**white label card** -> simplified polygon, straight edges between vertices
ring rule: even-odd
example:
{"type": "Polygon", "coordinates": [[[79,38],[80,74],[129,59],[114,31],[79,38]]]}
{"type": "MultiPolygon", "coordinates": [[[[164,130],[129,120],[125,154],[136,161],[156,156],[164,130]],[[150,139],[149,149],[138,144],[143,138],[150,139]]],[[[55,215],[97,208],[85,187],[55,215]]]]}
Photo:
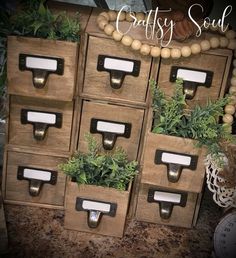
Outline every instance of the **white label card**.
{"type": "Polygon", "coordinates": [[[125,125],[123,124],[109,123],[111,122],[98,121],[97,124],[97,131],[102,132],[109,132],[121,134],[124,134],[125,130],[125,125]]]}
{"type": "Polygon", "coordinates": [[[82,204],[82,208],[86,210],[94,210],[104,212],[106,213],[110,212],[110,204],[103,203],[92,201],[84,200],[82,204]]]}
{"type": "Polygon", "coordinates": [[[51,172],[42,170],[31,169],[25,168],[23,172],[23,174],[24,178],[35,179],[45,181],[50,181],[51,179],[51,172]]]}
{"type": "Polygon", "coordinates": [[[181,78],[186,81],[201,83],[205,83],[206,82],[206,78],[207,74],[206,72],[202,72],[191,70],[182,69],[178,69],[177,74],[177,78],[181,78]]]}
{"type": "Polygon", "coordinates": [[[45,113],[40,112],[28,111],[27,114],[27,121],[32,122],[36,122],[48,124],[55,124],[56,122],[56,116],[55,114],[45,113]]]}
{"type": "Polygon", "coordinates": [[[38,69],[42,69],[46,70],[55,71],[57,70],[57,60],[44,58],[34,57],[26,57],[26,66],[27,68],[38,69]]]}
{"type": "Polygon", "coordinates": [[[173,193],[164,192],[160,191],[155,191],[154,194],[154,200],[159,201],[169,202],[174,203],[180,203],[181,201],[181,194],[173,193]]]}
{"type": "Polygon", "coordinates": [[[114,70],[116,70],[128,72],[133,72],[134,64],[134,62],[125,60],[121,60],[109,58],[105,58],[104,63],[104,68],[114,70]]]}
{"type": "Polygon", "coordinates": [[[189,166],[191,163],[191,158],[190,156],[186,156],[175,154],[163,152],[161,158],[162,162],[167,163],[177,164],[182,165],[189,166]]]}

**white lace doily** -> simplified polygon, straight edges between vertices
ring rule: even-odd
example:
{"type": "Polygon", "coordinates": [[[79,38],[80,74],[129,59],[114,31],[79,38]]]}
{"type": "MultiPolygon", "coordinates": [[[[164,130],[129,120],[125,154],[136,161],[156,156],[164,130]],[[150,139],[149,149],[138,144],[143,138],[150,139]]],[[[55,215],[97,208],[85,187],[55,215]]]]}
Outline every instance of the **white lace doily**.
{"type": "MultiPolygon", "coordinates": [[[[209,155],[207,157],[206,164],[205,162],[206,168],[207,184],[208,188],[213,194],[213,199],[218,206],[223,207],[236,207],[236,187],[232,188],[227,188],[223,186],[219,185],[219,183],[224,183],[224,179],[222,178],[218,175],[221,170],[219,169],[209,155]]],[[[226,165],[227,164],[227,160],[225,156],[226,165]]]]}

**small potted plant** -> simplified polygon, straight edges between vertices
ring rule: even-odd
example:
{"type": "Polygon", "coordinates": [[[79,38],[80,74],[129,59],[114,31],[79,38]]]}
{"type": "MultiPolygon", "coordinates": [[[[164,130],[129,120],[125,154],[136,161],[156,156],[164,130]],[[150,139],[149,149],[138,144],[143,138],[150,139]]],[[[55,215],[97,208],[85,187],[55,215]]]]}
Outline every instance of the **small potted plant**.
{"type": "Polygon", "coordinates": [[[122,237],[125,223],[129,200],[132,180],[137,173],[137,161],[128,161],[125,151],[120,146],[111,151],[105,151],[90,134],[86,134],[85,137],[88,144],[88,153],[77,153],[69,159],[67,163],[59,165],[59,169],[69,176],[66,193],[65,224],[65,228],[95,233],[112,236],[122,237]]]}
{"type": "Polygon", "coordinates": [[[149,131],[146,138],[144,158],[144,165],[142,173],[142,182],[162,186],[170,187],[181,190],[198,193],[201,192],[205,175],[204,159],[206,158],[206,154],[210,154],[216,160],[218,164],[222,163],[222,156],[223,146],[232,141],[233,139],[226,125],[220,124],[219,121],[224,112],[224,106],[230,101],[229,96],[213,102],[209,100],[205,107],[197,105],[192,109],[188,109],[183,92],[183,81],[179,78],[176,82],[175,91],[173,97],[167,97],[161,89],[157,86],[155,81],[150,81],[153,101],[149,117],[150,117],[149,131]]]}

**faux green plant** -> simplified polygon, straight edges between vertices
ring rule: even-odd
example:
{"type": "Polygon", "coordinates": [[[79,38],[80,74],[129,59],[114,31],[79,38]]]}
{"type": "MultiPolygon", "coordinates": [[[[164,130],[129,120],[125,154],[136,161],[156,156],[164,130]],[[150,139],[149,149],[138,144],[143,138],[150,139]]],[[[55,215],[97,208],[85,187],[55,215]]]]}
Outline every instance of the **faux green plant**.
{"type": "Polygon", "coordinates": [[[219,123],[220,118],[224,115],[224,106],[229,103],[230,99],[229,96],[219,99],[213,102],[209,100],[205,106],[196,105],[192,110],[188,109],[183,91],[183,82],[181,79],[177,79],[173,96],[171,97],[166,96],[154,80],[150,81],[153,100],[152,106],[153,110],[153,123],[152,132],[162,134],[193,139],[198,141],[198,147],[204,146],[220,166],[223,166],[221,153],[224,152],[224,146],[231,142],[235,141],[230,132],[228,126],[219,123]]]}
{"type": "Polygon", "coordinates": [[[81,153],[79,152],[75,154],[65,163],[59,165],[59,169],[72,178],[79,184],[85,184],[116,188],[116,189],[120,190],[126,190],[129,183],[134,177],[138,173],[137,168],[138,165],[136,161],[128,161],[127,156],[125,152],[121,147],[117,147],[114,151],[103,151],[102,146],[98,144],[94,137],[89,134],[84,135],[88,146],[88,153],[81,153]]]}

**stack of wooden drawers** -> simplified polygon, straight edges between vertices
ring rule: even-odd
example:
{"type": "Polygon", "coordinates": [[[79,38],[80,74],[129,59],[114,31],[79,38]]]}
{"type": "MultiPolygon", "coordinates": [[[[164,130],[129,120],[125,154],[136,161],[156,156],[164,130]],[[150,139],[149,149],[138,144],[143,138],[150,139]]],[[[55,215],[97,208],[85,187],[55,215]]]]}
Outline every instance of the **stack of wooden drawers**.
{"type": "MultiPolygon", "coordinates": [[[[87,152],[87,145],[84,138],[84,133],[91,132],[98,142],[102,144],[104,149],[111,150],[119,145],[127,152],[129,160],[139,160],[144,132],[143,130],[147,112],[147,105],[148,87],[150,75],[152,68],[152,58],[142,56],[125,48],[105,35],[97,28],[96,19],[99,11],[94,10],[90,18],[86,31],[84,46],[84,52],[83,61],[81,57],[79,66],[83,72],[83,76],[80,76],[81,84],[79,95],[81,100],[80,122],[78,147],[79,151],[87,152]]],[[[121,191],[106,188],[89,186],[78,189],[77,184],[69,181],[67,186],[66,203],[65,227],[71,229],[116,236],[122,236],[128,208],[131,187],[126,191],[121,191]],[[97,203],[117,203],[116,215],[114,217],[108,216],[103,216],[99,226],[94,229],[88,226],[86,221],[87,215],[86,210],[82,211],[75,208],[78,198],[86,200],[91,200],[97,203]]]]}
{"type": "MultiPolygon", "coordinates": [[[[185,227],[191,227],[195,225],[198,214],[201,198],[205,175],[204,160],[207,150],[196,148],[194,140],[152,133],[152,119],[153,113],[150,109],[147,127],[144,150],[142,162],[143,166],[137,204],[136,217],[138,220],[169,225],[185,227]]],[[[174,82],[178,76],[184,79],[184,91],[185,91],[189,108],[193,107],[197,104],[202,105],[206,104],[208,98],[214,100],[218,99],[224,95],[225,89],[230,67],[232,54],[231,51],[221,49],[207,52],[198,55],[183,59],[175,60],[160,60],[159,74],[157,79],[159,87],[169,96],[173,95],[174,82]]]]}
{"type": "MultiPolygon", "coordinates": [[[[58,165],[66,160],[75,148],[74,143],[75,118],[74,113],[75,99],[75,91],[77,80],[77,68],[79,47],[78,43],[32,38],[10,36],[8,39],[8,60],[7,64],[8,78],[9,108],[9,116],[7,130],[7,141],[5,153],[3,192],[5,202],[11,203],[33,205],[39,205],[43,207],[58,208],[64,208],[64,204],[66,181],[66,176],[62,173],[58,171],[58,165]]],[[[70,12],[74,12],[79,11],[81,15],[81,24],[83,30],[90,15],[91,9],[78,7],[79,6],[59,5],[60,8],[70,12]]]]}

